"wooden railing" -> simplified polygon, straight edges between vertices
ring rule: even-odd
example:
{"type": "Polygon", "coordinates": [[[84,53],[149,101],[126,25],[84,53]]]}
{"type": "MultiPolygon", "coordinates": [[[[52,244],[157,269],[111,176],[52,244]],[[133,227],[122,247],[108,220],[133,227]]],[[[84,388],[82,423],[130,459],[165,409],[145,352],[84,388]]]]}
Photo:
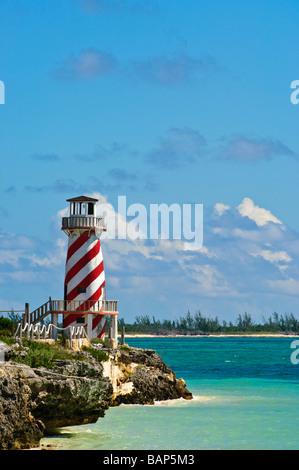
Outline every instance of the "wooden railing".
{"type": "Polygon", "coordinates": [[[54,300],[50,299],[46,303],[29,313],[29,323],[34,324],[38,323],[50,314],[55,313],[61,313],[63,314],[68,312],[77,313],[87,313],[107,315],[117,315],[118,313],[117,307],[118,301],[116,300],[101,300],[97,301],[89,300],[74,300],[70,301],[64,300],[54,300]]]}
{"type": "Polygon", "coordinates": [[[71,311],[72,312],[84,312],[101,313],[105,311],[110,313],[117,312],[117,308],[118,300],[101,300],[97,301],[89,300],[73,300],[69,301],[61,300],[51,300],[51,305],[50,307],[52,312],[59,313],[63,313],[71,311]]]}
{"type": "Polygon", "coordinates": [[[117,312],[117,307],[118,301],[116,300],[103,300],[102,303],[102,311],[105,312],[117,312]]]}
{"type": "MultiPolygon", "coordinates": [[[[51,313],[51,302],[50,300],[44,304],[36,309],[32,312],[29,313],[29,319],[29,323],[34,325],[42,320],[51,313]]],[[[26,312],[25,315],[26,317],[26,312]]],[[[28,319],[26,319],[27,320],[28,322],[28,319]]]]}

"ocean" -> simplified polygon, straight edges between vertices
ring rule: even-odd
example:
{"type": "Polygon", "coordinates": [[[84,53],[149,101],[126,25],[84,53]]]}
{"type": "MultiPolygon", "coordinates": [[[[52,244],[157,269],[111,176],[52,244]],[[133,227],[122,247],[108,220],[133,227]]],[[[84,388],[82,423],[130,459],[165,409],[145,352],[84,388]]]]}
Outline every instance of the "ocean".
{"type": "Polygon", "coordinates": [[[246,450],[294,450],[299,448],[299,366],[291,363],[291,344],[294,338],[234,337],[135,338],[126,338],[127,345],[156,350],[176,374],[177,378],[183,377],[194,398],[190,402],[183,399],[159,402],[154,405],[123,405],[107,410],[104,418],[100,418],[95,424],[62,428],[40,442],[45,445],[54,444],[58,449],[75,450],[246,450]]]}

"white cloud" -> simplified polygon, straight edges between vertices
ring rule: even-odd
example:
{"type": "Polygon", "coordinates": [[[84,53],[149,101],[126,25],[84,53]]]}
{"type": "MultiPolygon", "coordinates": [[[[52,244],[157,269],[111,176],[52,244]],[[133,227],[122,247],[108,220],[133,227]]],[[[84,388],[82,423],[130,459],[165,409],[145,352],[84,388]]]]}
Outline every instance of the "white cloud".
{"type": "Polygon", "coordinates": [[[288,263],[292,261],[292,258],[284,251],[276,251],[276,252],[268,250],[263,250],[257,253],[251,255],[255,257],[259,256],[273,264],[281,262],[288,263]]]}
{"type": "Polygon", "coordinates": [[[58,211],[56,217],[59,222],[60,226],[61,224],[61,219],[64,217],[68,217],[69,212],[69,208],[67,207],[58,211]]]}
{"type": "Polygon", "coordinates": [[[247,217],[255,222],[259,226],[263,226],[271,222],[278,224],[282,224],[282,222],[278,219],[268,210],[255,205],[251,198],[245,197],[242,202],[237,208],[239,212],[243,217],[247,217]]]}
{"type": "Polygon", "coordinates": [[[18,270],[18,271],[11,273],[7,273],[7,276],[15,281],[16,281],[29,284],[33,282],[38,282],[40,279],[40,273],[36,271],[28,271],[18,270]]]}
{"type": "Polygon", "coordinates": [[[281,142],[272,139],[260,138],[256,136],[247,136],[235,134],[224,141],[224,145],[219,149],[219,153],[222,158],[243,162],[258,162],[264,160],[270,160],[278,156],[293,156],[293,152],[285,145],[281,142]]]}
{"type": "Polygon", "coordinates": [[[57,239],[55,248],[52,253],[44,257],[40,257],[35,254],[29,255],[31,254],[24,254],[23,257],[31,261],[33,265],[37,265],[37,266],[49,268],[53,266],[59,266],[65,262],[66,250],[66,244],[67,244],[66,240],[59,238],[61,239],[57,239]]]}
{"type": "Polygon", "coordinates": [[[54,72],[54,76],[58,79],[66,80],[79,79],[88,79],[105,76],[113,72],[116,66],[116,60],[112,54],[94,49],[81,50],[77,57],[71,54],[59,68],[54,72]]]}
{"type": "MultiPolygon", "coordinates": [[[[33,239],[15,234],[2,232],[0,235],[0,265],[7,265],[24,274],[21,275],[25,278],[24,272],[27,272],[28,279],[30,275],[30,268],[39,267],[49,268],[61,265],[65,262],[65,255],[67,240],[68,239],[58,238],[51,250],[43,256],[44,244],[33,239]],[[13,249],[13,246],[18,246],[18,249],[13,249]]],[[[8,275],[17,279],[19,279],[17,273],[10,272],[8,275]]]]}
{"type": "Polygon", "coordinates": [[[214,227],[212,230],[213,233],[217,235],[225,236],[229,234],[229,231],[226,229],[224,229],[220,227],[214,227]]]}
{"type": "Polygon", "coordinates": [[[181,167],[187,164],[190,164],[203,157],[206,144],[206,140],[198,131],[188,128],[173,128],[168,130],[166,136],[160,138],[159,141],[158,146],[149,152],[146,157],[146,161],[157,168],[166,169],[172,169],[181,167]]]}
{"type": "Polygon", "coordinates": [[[193,294],[197,294],[198,296],[211,297],[217,297],[221,296],[225,297],[230,296],[234,297],[238,295],[237,291],[230,285],[230,281],[226,278],[224,273],[219,270],[216,266],[209,264],[201,264],[193,262],[193,263],[189,260],[185,259],[181,260],[180,264],[189,279],[190,285],[189,289],[193,294]]]}
{"type": "Polygon", "coordinates": [[[155,57],[146,60],[136,61],[130,66],[135,75],[142,79],[158,85],[171,86],[180,84],[188,81],[194,75],[198,73],[204,73],[211,70],[215,70],[215,61],[211,58],[206,58],[192,57],[180,52],[173,57],[167,57],[163,56],[155,57]]]}
{"type": "Polygon", "coordinates": [[[298,296],[299,288],[299,279],[290,278],[289,279],[279,280],[268,280],[267,282],[269,286],[274,293],[278,293],[282,294],[298,296]]]}
{"type": "Polygon", "coordinates": [[[214,207],[214,211],[216,214],[217,215],[221,216],[230,209],[230,206],[222,203],[216,203],[214,207]]]}
{"type": "Polygon", "coordinates": [[[12,266],[15,268],[17,268],[19,264],[20,258],[24,256],[24,251],[22,250],[0,250],[0,264],[7,264],[12,266]]]}

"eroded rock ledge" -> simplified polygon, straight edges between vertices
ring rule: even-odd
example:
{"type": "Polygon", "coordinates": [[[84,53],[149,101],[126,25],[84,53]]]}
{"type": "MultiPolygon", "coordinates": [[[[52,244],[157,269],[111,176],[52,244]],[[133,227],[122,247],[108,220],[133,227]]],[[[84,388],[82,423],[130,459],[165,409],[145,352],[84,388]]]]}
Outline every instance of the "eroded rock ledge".
{"type": "Polygon", "coordinates": [[[120,348],[113,350],[102,348],[110,358],[105,362],[99,362],[91,355],[85,352],[86,360],[82,361],[70,360],[55,361],[55,366],[49,370],[43,367],[33,369],[26,365],[8,361],[0,363],[0,449],[26,449],[39,446],[40,440],[46,431],[53,428],[92,423],[104,416],[106,410],[111,406],[116,406],[122,403],[131,404],[153,404],[155,400],[164,400],[180,398],[191,399],[192,395],[187,389],[183,379],[177,379],[173,371],[164,363],[159,355],[153,350],[134,348],[120,348]]]}

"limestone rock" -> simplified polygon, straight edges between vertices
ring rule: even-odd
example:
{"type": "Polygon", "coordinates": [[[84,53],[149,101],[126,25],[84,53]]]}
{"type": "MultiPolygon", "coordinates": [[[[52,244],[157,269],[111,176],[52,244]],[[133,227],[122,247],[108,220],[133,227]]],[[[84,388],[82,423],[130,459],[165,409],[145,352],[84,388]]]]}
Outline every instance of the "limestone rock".
{"type": "MultiPolygon", "coordinates": [[[[53,361],[55,365],[50,369],[43,367],[33,369],[26,365],[8,361],[0,363],[0,450],[33,448],[38,446],[45,430],[53,428],[93,423],[103,416],[109,406],[115,406],[122,403],[133,404],[153,404],[155,400],[166,400],[180,398],[191,399],[192,395],[187,389],[183,379],[177,379],[174,373],[155,351],[146,349],[120,347],[114,350],[102,348],[110,358],[107,362],[98,362],[89,352],[81,353],[87,360],[59,360],[53,361]]],[[[9,351],[12,361],[14,357],[14,351],[9,351]]]]}
{"type": "Polygon", "coordinates": [[[187,390],[186,385],[183,379],[177,379],[174,372],[171,369],[154,350],[134,348],[119,348],[113,361],[104,366],[104,374],[110,377],[113,387],[114,392],[112,402],[114,406],[122,403],[127,404],[152,404],[156,401],[175,399],[179,398],[192,399],[192,394],[187,390]]]}
{"type": "Polygon", "coordinates": [[[29,367],[21,365],[12,365],[8,363],[2,363],[0,367],[0,449],[4,450],[15,449],[23,449],[38,446],[43,434],[45,427],[43,423],[32,416],[34,405],[31,400],[32,392],[29,383],[33,374],[29,367]]]}
{"type": "Polygon", "coordinates": [[[109,379],[103,377],[101,364],[98,368],[88,362],[68,361],[60,361],[65,363],[60,364],[50,370],[44,368],[32,369],[25,365],[7,362],[2,363],[0,367],[0,449],[18,449],[36,447],[43,436],[44,430],[62,426],[78,425],[96,422],[99,417],[103,417],[105,410],[109,407],[112,393],[112,386],[109,379]]]}

